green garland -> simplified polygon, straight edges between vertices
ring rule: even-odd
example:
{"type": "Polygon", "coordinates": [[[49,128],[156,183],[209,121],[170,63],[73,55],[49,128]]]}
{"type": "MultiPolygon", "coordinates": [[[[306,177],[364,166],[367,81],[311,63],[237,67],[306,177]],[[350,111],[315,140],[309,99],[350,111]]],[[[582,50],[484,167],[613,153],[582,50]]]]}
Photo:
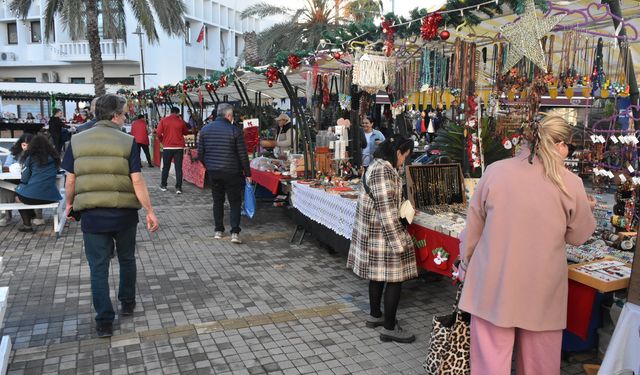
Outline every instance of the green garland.
{"type": "Polygon", "coordinates": [[[25,91],[0,91],[0,96],[4,99],[34,100],[51,100],[53,96],[55,100],[70,101],[91,101],[94,97],[93,95],[79,94],[55,93],[46,92],[40,91],[35,92],[25,91]]]}

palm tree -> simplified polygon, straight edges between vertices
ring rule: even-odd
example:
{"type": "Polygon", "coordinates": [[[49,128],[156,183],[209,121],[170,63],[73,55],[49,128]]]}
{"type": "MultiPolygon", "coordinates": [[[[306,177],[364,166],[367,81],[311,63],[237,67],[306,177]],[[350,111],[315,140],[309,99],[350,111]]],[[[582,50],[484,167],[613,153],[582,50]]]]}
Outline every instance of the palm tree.
{"type": "MultiPolygon", "coordinates": [[[[186,9],[182,0],[168,0],[164,1],[154,0],[47,0],[45,11],[45,41],[49,40],[58,16],[73,41],[86,37],[89,45],[94,87],[97,96],[106,94],[103,64],[100,43],[101,38],[98,23],[99,15],[102,15],[104,39],[116,40],[122,38],[127,33],[124,29],[125,1],[129,4],[141,28],[145,33],[149,42],[154,44],[159,39],[155,24],[154,13],[162,29],[171,36],[182,36],[185,31],[184,14],[186,9]]],[[[26,18],[32,3],[39,0],[11,0],[10,9],[20,17],[26,18]]]]}
{"type": "Polygon", "coordinates": [[[274,60],[276,53],[283,51],[293,51],[309,49],[316,49],[325,32],[335,30],[351,17],[355,20],[356,10],[359,15],[364,13],[360,9],[378,9],[370,4],[379,4],[381,9],[381,2],[377,0],[305,0],[302,7],[294,9],[272,5],[266,2],[257,3],[245,9],[241,14],[242,19],[253,16],[260,18],[279,15],[289,17],[284,21],[276,24],[258,34],[258,54],[263,64],[274,60]],[[350,4],[355,2],[360,4],[351,8],[350,4]],[[342,14],[347,14],[347,18],[342,14]]]}
{"type": "Polygon", "coordinates": [[[376,17],[383,13],[383,4],[382,0],[375,1],[369,0],[354,0],[347,3],[344,8],[344,12],[346,16],[351,18],[357,22],[361,22],[367,19],[371,19],[376,17]]]}

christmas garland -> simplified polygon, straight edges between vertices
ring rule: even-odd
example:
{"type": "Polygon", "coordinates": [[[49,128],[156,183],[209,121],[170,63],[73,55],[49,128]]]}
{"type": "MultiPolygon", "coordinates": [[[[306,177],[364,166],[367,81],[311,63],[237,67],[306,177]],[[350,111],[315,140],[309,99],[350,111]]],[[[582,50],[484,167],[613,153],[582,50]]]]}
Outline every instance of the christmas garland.
{"type": "Polygon", "coordinates": [[[53,97],[55,100],[70,101],[91,101],[94,97],[93,95],[79,94],[55,93],[46,92],[40,91],[35,92],[29,91],[0,91],[0,96],[4,99],[38,100],[51,100],[53,97]]]}

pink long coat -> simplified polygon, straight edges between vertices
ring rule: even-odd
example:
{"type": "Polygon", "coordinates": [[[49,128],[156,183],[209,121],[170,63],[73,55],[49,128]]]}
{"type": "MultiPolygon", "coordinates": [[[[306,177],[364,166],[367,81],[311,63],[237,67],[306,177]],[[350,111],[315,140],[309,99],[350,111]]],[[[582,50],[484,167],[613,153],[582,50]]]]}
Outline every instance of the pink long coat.
{"type": "Polygon", "coordinates": [[[569,195],[565,194],[545,176],[542,162],[536,158],[531,166],[528,162],[528,151],[513,158],[497,162],[488,168],[480,181],[470,204],[467,220],[461,243],[461,254],[472,254],[465,278],[465,284],[459,305],[461,309],[501,327],[516,327],[534,331],[560,330],[566,328],[568,272],[565,250],[566,243],[580,245],[588,239],[595,229],[595,220],[581,179],[563,168],[563,176],[569,195]]]}

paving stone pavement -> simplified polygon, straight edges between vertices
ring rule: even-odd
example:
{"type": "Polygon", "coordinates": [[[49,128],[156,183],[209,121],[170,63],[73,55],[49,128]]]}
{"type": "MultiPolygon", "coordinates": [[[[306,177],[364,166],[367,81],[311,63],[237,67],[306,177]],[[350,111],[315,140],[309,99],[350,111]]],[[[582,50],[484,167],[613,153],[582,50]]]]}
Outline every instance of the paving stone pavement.
{"type": "MultiPolygon", "coordinates": [[[[181,197],[172,189],[164,193],[158,189],[159,169],[143,169],[160,223],[159,232],[150,234],[139,224],[137,253],[138,259],[137,306],[133,317],[117,317],[114,323],[115,335],[109,339],[100,339],[95,336],[88,265],[82,247],[82,235],[78,223],[71,223],[58,240],[53,233],[50,214],[46,215],[47,224],[32,235],[17,232],[18,218],[0,231],[0,251],[4,265],[0,286],[9,286],[10,293],[2,334],[11,336],[14,345],[8,374],[135,374],[420,374],[433,315],[448,313],[456,291],[448,280],[425,278],[405,282],[399,315],[403,328],[415,332],[418,340],[412,344],[381,343],[376,330],[366,328],[363,323],[368,306],[367,282],[359,279],[345,267],[345,254],[331,254],[314,239],[308,238],[300,245],[288,243],[294,227],[283,208],[273,208],[266,202],[260,203],[255,219],[243,218],[242,246],[231,244],[228,236],[221,240],[214,240],[210,191],[203,191],[186,182],[181,197]]],[[[582,374],[582,362],[594,362],[594,354],[588,353],[563,363],[563,374],[582,374]]],[[[111,296],[116,310],[118,267],[114,259],[110,276],[111,296]]]]}

